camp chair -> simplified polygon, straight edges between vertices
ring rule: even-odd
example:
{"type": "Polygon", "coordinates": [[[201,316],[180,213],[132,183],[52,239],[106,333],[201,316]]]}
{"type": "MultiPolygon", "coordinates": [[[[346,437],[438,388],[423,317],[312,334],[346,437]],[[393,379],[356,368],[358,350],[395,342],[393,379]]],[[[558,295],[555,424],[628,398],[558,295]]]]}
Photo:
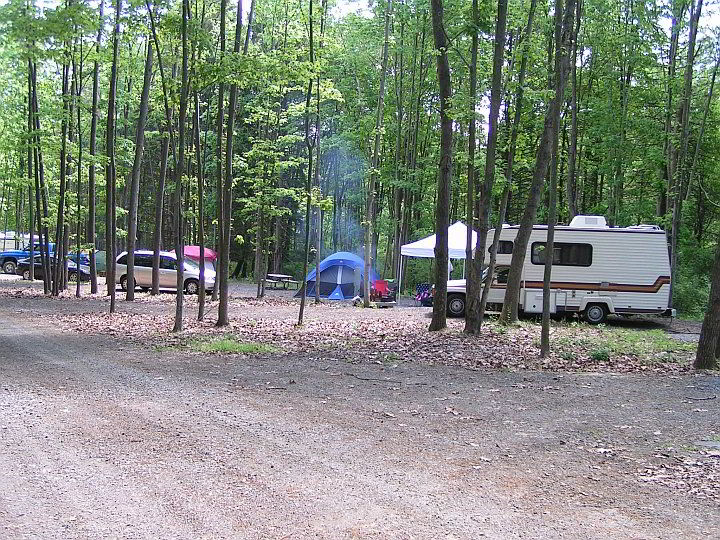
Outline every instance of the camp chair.
{"type": "Polygon", "coordinates": [[[428,283],[421,283],[416,286],[416,292],[415,301],[420,305],[424,305],[431,297],[430,291],[431,285],[428,283]]]}
{"type": "Polygon", "coordinates": [[[390,290],[388,284],[386,280],[376,280],[371,287],[370,296],[371,301],[388,301],[390,294],[390,290]]]}

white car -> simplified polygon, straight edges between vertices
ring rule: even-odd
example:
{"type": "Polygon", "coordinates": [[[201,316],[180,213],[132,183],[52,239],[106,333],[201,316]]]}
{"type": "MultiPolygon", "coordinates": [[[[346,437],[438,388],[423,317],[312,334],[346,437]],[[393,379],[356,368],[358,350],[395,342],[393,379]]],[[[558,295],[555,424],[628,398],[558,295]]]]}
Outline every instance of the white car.
{"type": "MultiPolygon", "coordinates": [[[[152,288],[152,271],[153,251],[145,250],[137,250],[134,257],[134,274],[135,286],[144,289],[152,288]]],[[[165,252],[160,252],[159,285],[160,289],[176,289],[177,279],[177,259],[175,253],[165,252]]],[[[184,289],[187,294],[197,294],[200,286],[200,268],[194,260],[184,258],[184,289]]],[[[127,290],[127,252],[123,252],[116,258],[116,283],[120,284],[122,290],[127,290]]],[[[205,267],[205,289],[210,291],[214,288],[216,275],[215,271],[205,267]]]]}

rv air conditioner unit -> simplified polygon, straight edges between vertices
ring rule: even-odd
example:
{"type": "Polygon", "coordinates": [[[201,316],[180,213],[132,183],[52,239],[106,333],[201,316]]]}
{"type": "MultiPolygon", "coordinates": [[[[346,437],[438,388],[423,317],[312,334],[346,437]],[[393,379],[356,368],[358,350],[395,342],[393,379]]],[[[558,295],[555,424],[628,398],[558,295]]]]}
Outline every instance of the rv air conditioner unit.
{"type": "Polygon", "coordinates": [[[607,223],[605,217],[601,216],[587,215],[576,215],[572,220],[569,227],[582,228],[608,228],[607,223]]]}

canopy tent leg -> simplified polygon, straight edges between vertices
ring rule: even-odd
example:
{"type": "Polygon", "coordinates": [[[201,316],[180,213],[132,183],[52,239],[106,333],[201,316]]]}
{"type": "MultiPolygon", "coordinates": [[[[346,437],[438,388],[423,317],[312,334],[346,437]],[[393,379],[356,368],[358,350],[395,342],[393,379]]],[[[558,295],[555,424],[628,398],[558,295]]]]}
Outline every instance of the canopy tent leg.
{"type": "Polygon", "coordinates": [[[398,274],[398,299],[401,295],[402,287],[402,273],[403,263],[402,265],[403,260],[403,256],[401,254],[400,259],[398,274]]]}

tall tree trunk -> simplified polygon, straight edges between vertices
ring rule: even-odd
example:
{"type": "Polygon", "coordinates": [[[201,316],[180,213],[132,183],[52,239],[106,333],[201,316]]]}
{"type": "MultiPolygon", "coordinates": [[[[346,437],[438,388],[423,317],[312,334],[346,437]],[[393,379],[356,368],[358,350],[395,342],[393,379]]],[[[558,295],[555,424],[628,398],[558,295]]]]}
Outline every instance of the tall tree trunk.
{"type": "Polygon", "coordinates": [[[176,204],[175,229],[176,281],[176,305],[173,332],[180,332],[183,328],[184,273],[183,204],[183,177],[185,170],[185,140],[189,77],[188,68],[188,30],[189,6],[188,0],[183,0],[181,33],[182,41],[182,64],[178,130],[178,155],[175,171],[175,200],[176,204]]]}
{"type": "Polygon", "coordinates": [[[144,150],[144,144],[145,130],[148,112],[149,94],[152,76],[153,62],[153,47],[149,38],[145,41],[147,49],[139,114],[136,128],[134,160],[131,175],[131,183],[129,193],[128,216],[128,231],[127,244],[128,248],[127,263],[127,283],[126,300],[133,301],[135,289],[134,269],[137,229],[140,173],[144,150]]]}
{"type": "Polygon", "coordinates": [[[52,270],[53,279],[52,290],[52,296],[58,296],[61,289],[61,283],[63,275],[62,270],[64,266],[59,255],[59,246],[64,246],[65,210],[65,202],[67,183],[67,171],[68,167],[67,158],[67,147],[68,125],[70,114],[70,64],[67,60],[62,67],[63,71],[62,84],[62,93],[63,109],[61,123],[61,144],[59,170],[60,183],[58,197],[56,235],[55,236],[56,246],[54,258],[54,266],[52,270]]]}
{"type": "MultiPolygon", "coordinates": [[[[484,180],[480,193],[479,227],[475,255],[471,262],[473,267],[472,274],[472,294],[468,288],[468,295],[465,332],[469,334],[479,334],[484,316],[480,309],[482,304],[480,286],[485,257],[490,220],[490,213],[495,172],[495,164],[498,133],[498,119],[502,98],[502,70],[504,55],[508,0],[499,0],[495,32],[493,66],[488,139],[486,149],[484,180]]],[[[484,286],[489,287],[489,282],[484,286]]]]}
{"type": "MultiPolygon", "coordinates": [[[[225,87],[224,78],[220,78],[218,85],[218,95],[216,121],[216,145],[215,149],[216,167],[215,174],[216,188],[216,197],[217,239],[216,250],[219,254],[220,246],[224,245],[223,234],[224,230],[221,224],[224,223],[222,198],[223,192],[223,139],[224,117],[224,89],[225,87]]],[[[219,59],[221,63],[226,49],[226,20],[227,0],[220,0],[220,50],[219,59]]],[[[216,260],[217,268],[215,285],[212,292],[212,301],[218,300],[220,274],[219,270],[219,260],[216,260]]]]}
{"type": "Polygon", "coordinates": [[[98,288],[96,257],[96,182],[95,178],[96,168],[95,163],[98,116],[99,86],[99,63],[97,58],[100,54],[101,43],[104,24],[104,0],[101,0],[100,5],[98,29],[95,46],[96,57],[93,64],[93,89],[91,113],[91,122],[89,146],[90,160],[88,175],[88,220],[87,241],[90,245],[90,268],[91,294],[97,294],[98,288]]]}
{"type": "Polygon", "coordinates": [[[27,145],[27,166],[29,199],[29,220],[28,227],[30,239],[29,245],[30,253],[29,277],[31,282],[35,279],[35,263],[35,235],[33,183],[34,179],[33,164],[33,118],[32,95],[32,59],[28,55],[27,96],[27,128],[28,132],[27,145]]]}
{"type": "Polygon", "coordinates": [[[680,109],[680,126],[681,130],[680,147],[676,152],[676,165],[674,169],[673,191],[671,195],[673,199],[670,245],[670,263],[671,271],[670,294],[670,307],[673,307],[673,297],[675,292],[677,279],[677,242],[682,219],[682,206],[685,180],[688,172],[687,161],[690,132],[690,120],[692,89],[692,79],[695,54],[695,46],[703,0],[698,0],[697,4],[692,0],[690,4],[690,24],[687,57],[684,78],[684,85],[683,98],[680,109]]]}
{"type": "MultiPolygon", "coordinates": [[[[166,125],[168,133],[168,139],[163,148],[160,176],[158,184],[158,192],[156,197],[155,224],[153,247],[154,248],[152,278],[152,294],[157,295],[159,291],[159,277],[160,249],[162,228],[164,191],[167,171],[168,146],[171,150],[175,169],[177,169],[177,156],[173,130],[172,110],[169,103],[169,92],[162,59],[162,53],[156,27],[154,13],[148,0],[145,3],[150,20],[152,36],[158,60],[158,67],[160,72],[166,125]]],[[[174,65],[172,71],[173,79],[176,74],[174,65]]]]}
{"type": "MultiPolygon", "coordinates": [[[[561,107],[561,102],[557,99],[553,110],[555,130],[552,134],[552,154],[550,175],[551,179],[549,201],[543,287],[543,306],[541,336],[541,349],[540,356],[544,358],[550,354],[550,338],[549,334],[550,320],[551,280],[554,252],[554,242],[555,226],[557,218],[557,182],[559,153],[559,130],[561,107]]],[[[569,70],[570,44],[568,40],[562,41],[563,14],[560,10],[562,6],[561,0],[556,0],[555,29],[556,54],[555,59],[555,98],[562,96],[566,83],[567,74],[569,70]]],[[[574,11],[573,0],[569,0],[565,8],[566,12],[574,11]]]]}
{"type": "Polygon", "coordinates": [[[718,367],[718,353],[720,345],[720,242],[719,240],[716,250],[712,273],[710,297],[709,296],[708,307],[703,322],[696,355],[693,366],[696,369],[714,369],[718,367]]]}
{"type": "Polygon", "coordinates": [[[385,18],[384,38],[380,79],[375,119],[374,142],[367,198],[364,258],[363,291],[364,295],[363,302],[364,307],[370,307],[370,299],[371,283],[370,274],[373,263],[372,256],[372,247],[375,224],[376,188],[381,147],[382,134],[381,132],[383,117],[385,86],[389,53],[389,39],[390,21],[392,13],[392,0],[387,0],[385,12],[385,18]]]}
{"type": "Polygon", "coordinates": [[[160,171],[156,191],[155,206],[153,240],[153,253],[151,295],[155,295],[159,294],[159,275],[160,251],[162,234],[163,206],[169,149],[170,143],[169,137],[165,136],[162,140],[161,159],[160,171]]]}
{"type": "Polygon", "coordinates": [[[466,288],[466,320],[464,332],[470,334],[476,333],[479,328],[478,313],[476,304],[480,285],[479,280],[475,274],[473,235],[475,228],[475,178],[476,120],[477,68],[479,21],[478,0],[472,0],[472,22],[473,30],[472,34],[471,57],[469,69],[469,109],[470,119],[468,131],[468,162],[466,204],[466,223],[467,227],[465,268],[466,288]]]}
{"type": "Polygon", "coordinates": [[[40,135],[40,122],[37,89],[37,65],[33,62],[32,69],[32,99],[34,130],[34,163],[37,218],[38,231],[40,235],[41,253],[41,258],[43,270],[43,277],[44,293],[48,295],[51,291],[50,261],[48,215],[49,217],[47,188],[45,183],[44,166],[40,135]]]}
{"type": "Polygon", "coordinates": [[[115,0],[116,8],[113,35],[113,55],[111,71],[106,128],[106,155],[108,161],[105,168],[106,186],[106,273],[107,288],[110,298],[110,313],[115,313],[115,287],[116,267],[115,254],[116,250],[115,241],[116,233],[115,210],[116,173],[115,152],[115,132],[118,55],[118,50],[120,35],[120,18],[122,6],[122,0],[115,0]]]}
{"type": "MultiPolygon", "coordinates": [[[[233,140],[238,88],[234,81],[230,88],[228,112],[227,137],[225,161],[225,178],[222,190],[223,222],[217,225],[223,229],[221,237],[222,242],[220,246],[219,277],[220,284],[217,326],[225,326],[229,324],[228,309],[228,284],[229,272],[230,238],[232,219],[232,164],[233,140]]],[[[235,54],[239,54],[242,41],[242,0],[238,0],[234,49],[235,54]]],[[[250,21],[253,13],[249,13],[250,21]]]]}
{"type": "Polygon", "coordinates": [[[74,69],[73,71],[76,81],[76,95],[72,95],[74,103],[73,108],[76,112],[77,116],[78,155],[77,160],[76,199],[76,253],[75,262],[78,267],[75,294],[78,299],[81,295],[81,282],[79,269],[81,253],[81,233],[82,229],[81,208],[81,194],[82,160],[83,140],[82,142],[81,108],[78,104],[82,97],[83,71],[83,44],[81,40],[79,43],[80,50],[79,75],[74,69]]]}
{"type": "MultiPolygon", "coordinates": [[[[308,152],[308,165],[305,186],[305,236],[303,268],[303,282],[301,299],[297,325],[302,326],[303,322],[305,305],[308,294],[307,288],[308,282],[307,278],[309,261],[310,243],[311,195],[311,185],[313,158],[313,148],[314,142],[310,134],[310,110],[313,82],[313,78],[310,77],[307,90],[304,114],[305,136],[306,147],[308,152]]],[[[309,61],[314,68],[315,62],[314,54],[313,1],[309,0],[309,61]]],[[[319,287],[319,267],[316,272],[315,287],[319,287]]]]}
{"type": "Polygon", "coordinates": [[[528,199],[514,244],[513,251],[501,316],[501,321],[506,324],[517,322],[521,280],[526,252],[552,153],[553,137],[559,128],[559,121],[561,108],[564,101],[563,95],[569,72],[569,64],[567,52],[572,38],[573,15],[575,0],[568,0],[564,12],[559,44],[557,55],[562,56],[562,62],[556,65],[554,96],[546,113],[542,136],[537,149],[535,167],[528,199]]]}
{"type": "Polygon", "coordinates": [[[568,150],[568,173],[566,186],[569,220],[573,219],[577,213],[577,177],[576,173],[578,138],[578,92],[577,61],[578,39],[581,18],[582,4],[582,0],[578,0],[576,7],[576,18],[573,43],[572,62],[572,73],[571,82],[572,88],[570,108],[571,106],[571,113],[570,144],[568,150]]]}
{"type": "Polygon", "coordinates": [[[204,189],[203,162],[200,144],[200,110],[198,92],[199,91],[195,90],[194,97],[195,144],[197,167],[197,186],[198,208],[198,244],[200,247],[200,271],[199,275],[200,283],[198,303],[198,320],[202,321],[204,317],[206,294],[205,258],[204,199],[204,189]]]}
{"type": "Polygon", "coordinates": [[[450,189],[452,174],[452,119],[449,114],[451,94],[451,82],[450,69],[447,52],[447,40],[444,28],[442,0],[431,0],[433,34],[436,53],[437,75],[439,88],[441,136],[440,147],[440,159],[437,177],[437,193],[435,215],[436,238],[435,253],[435,294],[433,304],[433,312],[429,330],[438,331],[446,328],[447,286],[448,274],[448,237],[450,189]]]}
{"type": "Polygon", "coordinates": [[[513,168],[522,109],[525,76],[531,43],[532,28],[537,0],[531,0],[527,23],[522,40],[523,49],[515,97],[515,108],[512,126],[505,174],[506,178],[506,184],[504,189],[498,214],[497,227],[495,228],[492,245],[490,249],[490,257],[485,285],[482,289],[480,312],[484,314],[496,266],[497,252],[502,231],[502,226],[505,221],[513,179],[513,168]]]}

